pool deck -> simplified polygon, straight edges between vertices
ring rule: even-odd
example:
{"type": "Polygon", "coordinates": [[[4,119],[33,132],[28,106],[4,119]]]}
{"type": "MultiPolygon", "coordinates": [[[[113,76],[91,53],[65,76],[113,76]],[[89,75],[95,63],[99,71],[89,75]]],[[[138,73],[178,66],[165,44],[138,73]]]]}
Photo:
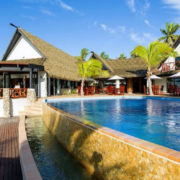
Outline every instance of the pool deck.
{"type": "Polygon", "coordinates": [[[18,117],[14,117],[12,118],[0,118],[0,179],[7,180],[21,180],[22,178],[21,168],[20,164],[19,153],[18,131],[19,122],[19,118],[18,117]]]}

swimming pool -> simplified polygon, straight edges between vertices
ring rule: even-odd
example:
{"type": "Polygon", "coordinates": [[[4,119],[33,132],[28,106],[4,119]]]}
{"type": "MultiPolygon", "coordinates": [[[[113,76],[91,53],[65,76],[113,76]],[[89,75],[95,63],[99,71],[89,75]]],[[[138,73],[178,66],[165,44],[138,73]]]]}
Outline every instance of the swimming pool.
{"type": "Polygon", "coordinates": [[[47,100],[50,104],[64,111],[81,117],[96,123],[100,125],[131,135],[135,137],[149,141],[175,150],[180,151],[180,99],[174,98],[147,97],[122,97],[106,98],[81,98],[54,100],[47,100]]]}

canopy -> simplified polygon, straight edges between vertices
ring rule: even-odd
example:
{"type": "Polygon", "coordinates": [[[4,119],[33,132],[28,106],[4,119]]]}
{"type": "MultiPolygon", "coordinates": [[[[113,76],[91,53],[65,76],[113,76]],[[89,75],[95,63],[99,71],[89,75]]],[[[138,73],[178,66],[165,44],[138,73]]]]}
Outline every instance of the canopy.
{"type": "Polygon", "coordinates": [[[179,72],[175,74],[169,77],[174,78],[180,77],[180,72],[179,72]]]}
{"type": "MultiPolygon", "coordinates": [[[[150,78],[151,79],[163,79],[160,77],[155,75],[151,75],[150,78]]],[[[147,79],[147,78],[148,77],[144,78],[147,79]]]]}
{"type": "Polygon", "coordinates": [[[120,80],[125,79],[117,75],[116,75],[112,77],[107,80],[120,80]]]}

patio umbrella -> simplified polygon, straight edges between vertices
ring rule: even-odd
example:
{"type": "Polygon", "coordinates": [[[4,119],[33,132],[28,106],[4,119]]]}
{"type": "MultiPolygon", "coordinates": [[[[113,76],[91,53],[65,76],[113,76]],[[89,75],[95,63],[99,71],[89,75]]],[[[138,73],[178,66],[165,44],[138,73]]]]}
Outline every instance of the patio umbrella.
{"type": "Polygon", "coordinates": [[[179,72],[175,74],[171,76],[169,77],[171,78],[176,78],[180,77],[180,72],[179,72]]]}
{"type": "MultiPolygon", "coordinates": [[[[150,78],[151,79],[155,80],[158,79],[163,79],[160,77],[155,75],[151,75],[150,78]]],[[[144,78],[147,79],[147,78],[148,77],[144,78]]]]}
{"type": "Polygon", "coordinates": [[[116,75],[112,77],[107,80],[116,80],[116,88],[120,88],[120,80],[125,79],[117,75],[116,75]]]}

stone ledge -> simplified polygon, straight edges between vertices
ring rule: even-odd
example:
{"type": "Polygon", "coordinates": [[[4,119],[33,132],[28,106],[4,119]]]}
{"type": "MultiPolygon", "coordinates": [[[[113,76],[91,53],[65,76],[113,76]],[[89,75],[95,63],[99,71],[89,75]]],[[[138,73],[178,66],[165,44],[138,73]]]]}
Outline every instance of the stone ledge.
{"type": "Polygon", "coordinates": [[[23,179],[26,180],[42,180],[41,176],[39,172],[35,162],[28,142],[26,133],[25,128],[25,120],[26,116],[22,113],[20,114],[19,131],[19,143],[20,161],[22,171],[23,179]]]}
{"type": "Polygon", "coordinates": [[[113,179],[114,177],[118,177],[114,179],[129,179],[130,175],[131,179],[144,179],[148,180],[155,179],[159,180],[168,178],[170,179],[179,180],[180,172],[180,152],[142,140],[120,132],[107,128],[98,125],[92,122],[87,121],[74,115],[67,113],[54,107],[49,104],[43,103],[43,119],[46,125],[52,133],[69,152],[92,173],[102,179],[113,179]],[[99,160],[95,157],[98,156],[99,160]]]}

